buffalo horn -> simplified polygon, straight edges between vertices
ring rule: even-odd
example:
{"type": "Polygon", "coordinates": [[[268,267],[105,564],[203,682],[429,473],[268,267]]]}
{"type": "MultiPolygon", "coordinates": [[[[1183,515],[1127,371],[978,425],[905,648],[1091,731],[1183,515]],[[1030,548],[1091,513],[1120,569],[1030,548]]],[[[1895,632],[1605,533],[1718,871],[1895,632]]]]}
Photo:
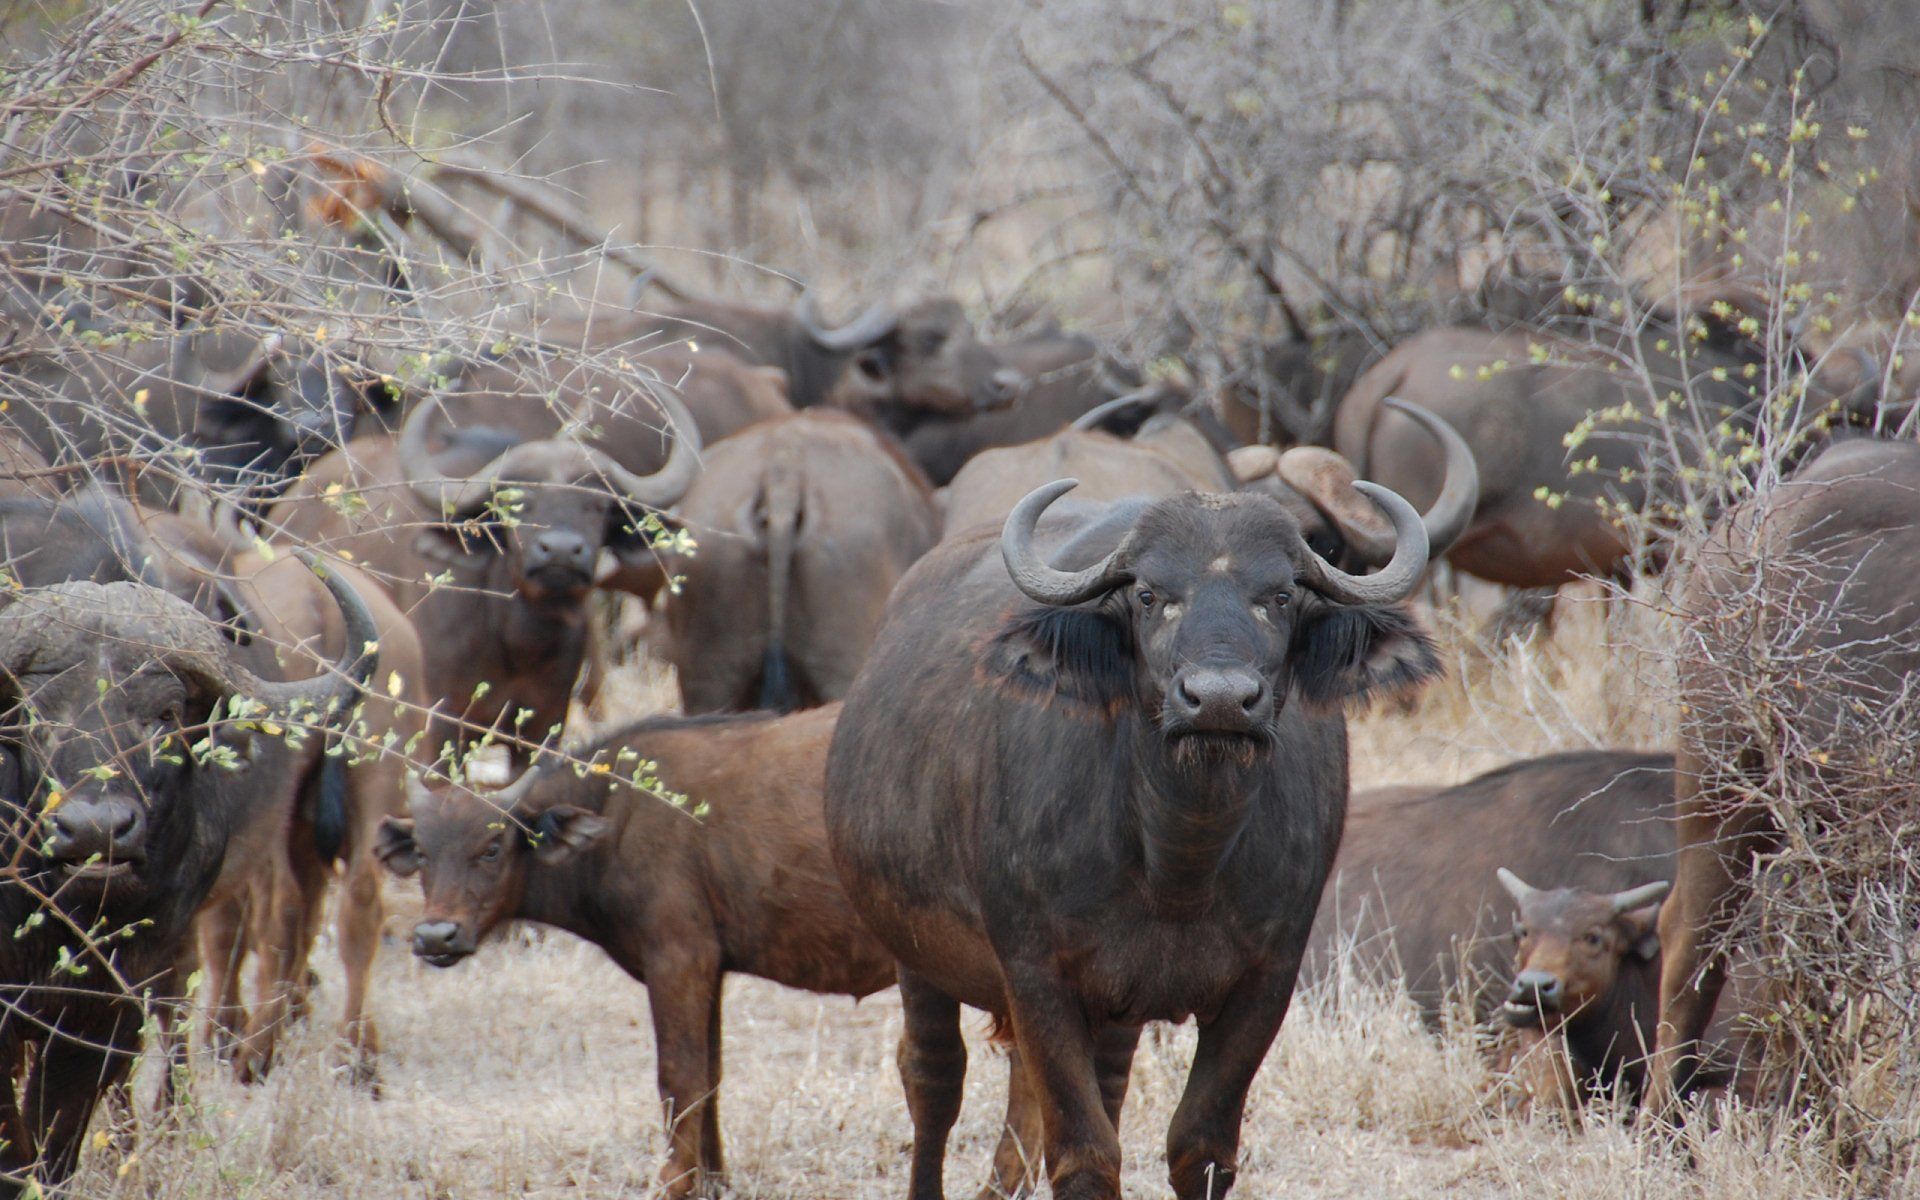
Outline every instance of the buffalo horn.
{"type": "Polygon", "coordinates": [[[1099,596],[1128,581],[1132,575],[1121,563],[1128,547],[1125,541],[1101,562],[1082,571],[1062,571],[1045,562],[1033,545],[1033,534],[1043,513],[1054,501],[1078,485],[1078,479],[1062,479],[1037,487],[1016,505],[1005,522],[1000,543],[1002,558],[1015,585],[1028,597],[1045,605],[1060,606],[1077,604],[1099,596]]]}
{"type": "Polygon", "coordinates": [[[69,637],[105,637],[150,651],[154,660],[213,687],[228,696],[243,696],[279,709],[306,707],[321,712],[351,704],[377,669],[377,625],[365,604],[346,581],[308,555],[302,556],[340,606],[345,626],[344,650],[332,670],[310,679],[290,682],[265,681],[232,659],[231,648],[213,621],[176,596],[142,584],[73,582],[30,591],[0,614],[0,670],[15,676],[62,630],[69,637]]]}
{"type": "Polygon", "coordinates": [[[1363,576],[1349,575],[1307,548],[1302,584],[1331,601],[1348,604],[1384,604],[1400,602],[1413,593],[1425,571],[1428,558],[1427,532],[1420,516],[1406,500],[1383,486],[1363,481],[1352,486],[1373,500],[1387,515],[1395,530],[1396,540],[1391,560],[1377,573],[1363,576]]]}
{"type": "Polygon", "coordinates": [[[1651,904],[1664,898],[1670,888],[1669,881],[1658,881],[1612,895],[1609,899],[1612,912],[1617,916],[1651,904]]]}
{"type": "Polygon", "coordinates": [[[1525,907],[1540,891],[1528,884],[1507,868],[1501,867],[1496,870],[1497,879],[1516,904],[1525,907]]]}
{"type": "Polygon", "coordinates": [[[1437,557],[1448,549],[1468,527],[1478,505],[1480,481],[1475,458],[1465,440],[1447,421],[1418,405],[1396,398],[1387,398],[1384,405],[1420,423],[1439,443],[1444,454],[1444,482],[1440,494],[1422,517],[1427,533],[1430,557],[1437,557]]]}
{"type": "Polygon", "coordinates": [[[815,343],[826,350],[842,353],[855,351],[869,346],[892,333],[897,326],[898,318],[889,305],[875,304],[847,325],[835,329],[823,326],[812,292],[803,292],[795,306],[795,319],[802,331],[815,343]]]}
{"type": "Polygon", "coordinates": [[[1108,419],[1125,410],[1141,404],[1158,402],[1162,397],[1161,389],[1156,386],[1146,386],[1108,400],[1085,412],[1071,423],[1070,428],[1077,431],[1097,431],[1108,419]]]}

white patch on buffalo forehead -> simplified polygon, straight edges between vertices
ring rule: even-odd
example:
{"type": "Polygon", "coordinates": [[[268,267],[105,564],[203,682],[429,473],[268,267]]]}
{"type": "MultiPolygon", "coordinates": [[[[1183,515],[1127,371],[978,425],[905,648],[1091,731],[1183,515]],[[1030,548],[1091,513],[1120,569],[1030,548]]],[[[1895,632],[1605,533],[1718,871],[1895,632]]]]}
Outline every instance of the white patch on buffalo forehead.
{"type": "Polygon", "coordinates": [[[1227,554],[1222,554],[1209,563],[1207,568],[1208,572],[1224,574],[1230,571],[1232,566],[1231,556],[1227,554]]]}

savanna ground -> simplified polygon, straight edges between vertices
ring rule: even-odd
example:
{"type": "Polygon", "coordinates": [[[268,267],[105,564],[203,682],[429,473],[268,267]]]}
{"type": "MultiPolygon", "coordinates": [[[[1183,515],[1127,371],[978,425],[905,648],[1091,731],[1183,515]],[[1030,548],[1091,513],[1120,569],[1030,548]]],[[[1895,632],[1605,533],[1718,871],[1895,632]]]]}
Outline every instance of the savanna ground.
{"type": "MultiPolygon", "coordinates": [[[[437,970],[412,960],[403,941],[419,903],[417,887],[391,884],[390,940],[379,957],[375,1003],[385,1047],[380,1098],[353,1089],[333,1066],[326,1018],[339,1009],[338,972],[329,941],[320,946],[317,1018],[296,1030],[280,1067],[262,1087],[241,1088],[213,1063],[197,1057],[187,1105],[171,1128],[140,1130],[134,1159],[119,1159],[98,1135],[77,1192],[88,1197],[354,1197],[651,1196],[662,1141],[646,995],[593,947],[560,933],[513,930],[455,969],[437,970]]],[[[1835,1194],[1808,1139],[1771,1119],[1747,1113],[1694,1140],[1691,1169],[1682,1153],[1603,1114],[1576,1133],[1554,1118],[1509,1115],[1466,1027],[1432,1038],[1389,984],[1349,977],[1323,981],[1302,994],[1250,1097],[1237,1195],[1248,1197],[1732,1197],[1767,1200],[1835,1194]]],[[[910,1127],[892,1059],[901,1017],[891,991],[856,1004],[735,976],[728,989],[722,1114],[734,1197],[896,1198],[903,1193],[910,1127]]],[[[1564,604],[1555,635],[1489,655],[1461,633],[1465,621],[1439,615],[1453,671],[1411,715],[1389,705],[1355,722],[1355,783],[1457,780],[1519,755],[1584,745],[1660,745],[1667,735],[1658,657],[1632,649],[1659,635],[1658,601],[1604,615],[1597,604],[1564,604]]],[[[1190,1027],[1150,1029],[1138,1056],[1122,1128],[1129,1197],[1166,1195],[1161,1146],[1193,1049],[1190,1027]]],[[[967,1022],[972,1055],[966,1102],[948,1165],[949,1194],[970,1196],[986,1177],[1004,1096],[1005,1065],[977,1016],[967,1022]]],[[[615,672],[595,715],[612,722],[672,706],[671,677],[642,659],[615,672]]]]}

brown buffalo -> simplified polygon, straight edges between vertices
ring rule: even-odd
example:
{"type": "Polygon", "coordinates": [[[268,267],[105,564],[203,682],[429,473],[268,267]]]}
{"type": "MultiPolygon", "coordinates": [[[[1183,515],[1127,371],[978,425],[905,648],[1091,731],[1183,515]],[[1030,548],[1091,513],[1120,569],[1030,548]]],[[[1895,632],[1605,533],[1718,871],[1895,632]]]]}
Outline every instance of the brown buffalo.
{"type": "MultiPolygon", "coordinates": [[[[1343,458],[1321,447],[1295,447],[1279,453],[1265,446],[1243,446],[1223,456],[1187,418],[1165,413],[1150,418],[1131,439],[1124,441],[1098,430],[1106,414],[1135,402],[1156,403],[1156,394],[1149,390],[1112,400],[1084,414],[1066,430],[1038,442],[983,451],[960,471],[944,493],[945,534],[951,536],[974,525],[1000,522],[1026,492],[1054,478],[1080,478],[1075,500],[1102,502],[1134,496],[1157,498],[1188,491],[1255,491],[1271,496],[1294,516],[1311,550],[1351,571],[1377,567],[1391,556],[1394,540],[1391,527],[1353,492],[1354,470],[1343,458]]],[[[1392,399],[1389,403],[1411,415],[1441,446],[1449,483],[1424,516],[1431,554],[1444,551],[1472,517],[1478,470],[1462,438],[1434,416],[1392,399]]]]}
{"type": "Polygon", "coordinates": [[[1345,954],[1362,973],[1399,972],[1428,1022],[1436,1025],[1449,998],[1464,992],[1476,1016],[1488,1017],[1506,996],[1510,962],[1505,898],[1494,882],[1497,868],[1596,892],[1618,892],[1670,877],[1673,858],[1671,755],[1585,750],[1521,760],[1449,788],[1380,789],[1357,793],[1349,806],[1345,837],[1313,931],[1311,971],[1329,971],[1345,954]]]}
{"type": "Polygon", "coordinates": [[[1029,1138],[1037,1122],[1055,1197],[1112,1200],[1120,1195],[1119,1114],[1140,1029],[1146,1021],[1198,1018],[1199,1048],[1167,1140],[1170,1177],[1180,1200],[1223,1195],[1233,1183],[1246,1093],[1282,1023],[1347,807],[1345,699],[1413,687],[1439,670],[1431,645],[1400,606],[1425,571],[1427,543],[1418,512],[1384,489],[1358,484],[1389,513],[1399,547],[1375,576],[1350,576],[1309,551],[1294,520],[1270,497],[1227,494],[1122,502],[1041,525],[1044,510],[1074,485],[1066,480],[1038,489],[1011,513],[999,538],[979,532],[938,546],[901,581],[868,661],[847,698],[828,764],[827,831],[844,886],[863,919],[898,960],[905,1018],[899,1063],[914,1127],[909,1196],[936,1200],[966,1070],[959,1005],[987,1009],[1010,1028],[1019,1063],[1009,1127],[1029,1138]]]}
{"type": "Polygon", "coordinates": [[[597,582],[655,562],[643,521],[648,510],[672,504],[686,491],[696,473],[699,444],[692,419],[669,389],[655,394],[674,433],[673,451],[657,472],[641,476],[604,453],[563,436],[526,442],[492,435],[495,431],[456,431],[436,450],[427,432],[438,424],[438,405],[431,401],[412,412],[398,436],[361,437],[324,459],[270,513],[266,524],[280,537],[347,557],[387,583],[423,638],[427,694],[436,705],[431,746],[436,753],[448,741],[465,746],[489,729],[507,738],[518,760],[560,730],[588,645],[588,600],[597,582]],[[603,577],[602,552],[613,555],[616,570],[603,577]]]}
{"type": "Polygon", "coordinates": [[[653,331],[672,339],[717,346],[754,364],[780,368],[788,374],[792,404],[800,408],[829,404],[881,420],[883,424],[930,414],[954,417],[1006,407],[1026,390],[1026,376],[993,348],[979,342],[959,303],[949,297],[926,298],[903,307],[875,306],[844,326],[830,327],[823,323],[807,295],[791,309],[715,300],[686,303],[656,312],[635,313],[625,336],[653,331]]]}
{"type": "Polygon", "coordinates": [[[1689,385],[1705,405],[1704,421],[1753,410],[1745,362],[1714,350],[1697,350],[1685,364],[1657,348],[1661,339],[1651,336],[1616,353],[1607,349],[1550,336],[1458,328],[1427,331],[1408,339],[1363,375],[1339,405],[1332,445],[1365,475],[1406,494],[1416,504],[1429,501],[1439,490],[1443,464],[1415,423],[1383,408],[1387,396],[1410,401],[1444,419],[1464,436],[1483,472],[1475,517],[1446,556],[1457,568],[1480,578],[1518,588],[1555,587],[1583,576],[1614,574],[1626,566],[1633,547],[1627,531],[1600,505],[1620,502],[1637,511],[1646,502],[1652,426],[1615,425],[1570,450],[1565,440],[1589,414],[1637,400],[1645,407],[1652,401],[1631,356],[1643,353],[1651,384],[1660,392],[1689,385]],[[1536,345],[1550,351],[1552,361],[1536,364],[1531,356],[1536,345]],[[1595,467],[1572,472],[1568,463],[1595,459],[1595,467]]]}
{"type": "MultiPolygon", "coordinates": [[[[383,920],[379,865],[372,851],[380,821],[405,809],[405,767],[424,726],[422,654],[417,632],[380,585],[350,566],[331,559],[326,566],[363,598],[376,626],[382,670],[348,736],[332,748],[315,738],[293,755],[277,803],[256,808],[235,835],[225,867],[200,917],[198,958],[205,968],[209,1026],[236,1046],[235,1069],[243,1083],[258,1079],[271,1068],[277,1038],[292,1014],[304,1010],[309,982],[307,964],[330,878],[340,877],[335,937],[346,979],[340,1032],[356,1082],[373,1082],[379,1037],[365,1005],[383,920]],[[244,1002],[240,968],[250,951],[258,958],[255,1004],[250,1014],[244,1002]]],[[[284,677],[303,680],[322,673],[345,651],[346,627],[313,572],[284,551],[269,559],[254,551],[238,556],[232,566],[232,588],[284,677]]]]}
{"type": "Polygon", "coordinates": [[[1497,876],[1516,907],[1515,952],[1509,994],[1498,1015],[1509,1027],[1547,1032],[1566,1056],[1567,1074],[1577,1098],[1619,1091],[1631,1102],[1643,1093],[1654,1018],[1660,948],[1656,928],[1661,899],[1670,887],[1664,879],[1612,894],[1569,888],[1536,889],[1503,866],[1497,876]]]}
{"type": "Polygon", "coordinates": [[[13,874],[0,893],[9,938],[0,941],[0,970],[10,1001],[0,1019],[0,1166],[6,1191],[60,1185],[73,1173],[94,1106],[128,1074],[142,1043],[145,995],[173,995],[172,971],[196,912],[220,870],[233,828],[280,785],[289,749],[271,726],[274,720],[325,726],[341,718],[378,661],[362,649],[375,637],[370,615],[344,582],[328,576],[327,585],[346,618],[348,649],[325,676],[293,683],[271,683],[250,670],[230,634],[180,599],[142,584],[76,582],[26,590],[0,610],[0,675],[7,690],[3,787],[13,874]],[[245,720],[230,716],[242,698],[259,706],[245,720]]]}
{"type": "Polygon", "coordinates": [[[664,568],[683,580],[665,603],[667,657],[676,667],[685,707],[690,713],[758,707],[782,710],[837,699],[845,693],[866,655],[895,582],[938,538],[938,516],[926,481],[886,438],[855,418],[829,410],[809,410],[750,428],[711,447],[705,470],[679,508],[677,519],[698,542],[691,556],[669,555],[664,568]]]}
{"type": "MultiPolygon", "coordinates": [[[[1104,361],[1095,342],[1079,335],[1047,333],[1013,342],[994,344],[995,353],[1024,376],[1028,384],[1011,404],[997,410],[967,414],[897,408],[875,415],[880,424],[903,443],[907,453],[938,487],[953,481],[963,465],[985,449],[1030,443],[1060,431],[1095,408],[1119,396],[1142,390],[1139,375],[1104,361]]],[[[1173,385],[1158,385],[1152,390],[1158,406],[1129,406],[1130,421],[1106,425],[1110,433],[1130,434],[1154,412],[1181,409],[1189,397],[1173,385]]]]}
{"type": "MultiPolygon", "coordinates": [[[[1920,668],[1920,607],[1914,603],[1913,564],[1920,560],[1920,445],[1864,439],[1832,445],[1788,480],[1729,511],[1716,525],[1689,570],[1681,605],[1686,621],[1679,653],[1682,724],[1675,782],[1679,848],[1672,893],[1661,913],[1660,1027],[1649,1102],[1663,1109],[1689,1084],[1699,1041],[1728,975],[1719,942],[1750,890],[1755,861],[1779,836],[1763,797],[1826,790],[1854,758],[1888,753],[1866,742],[1910,736],[1910,683],[1920,668]]],[[[1828,796],[1839,811],[1833,819],[1846,820],[1846,797],[1828,796]]],[[[1885,770],[1874,757],[1869,780],[1885,770]]]]}
{"type": "Polygon", "coordinates": [[[825,759],[839,709],[831,706],[786,717],[748,716],[648,719],[581,752],[602,766],[596,771],[536,767],[508,790],[477,794],[453,785],[414,789],[411,819],[390,818],[382,827],[378,853],[394,872],[421,875],[427,904],[413,934],[413,953],[439,967],[459,963],[499,924],[520,919],[562,928],[600,946],[648,991],[656,1041],[659,1091],[670,1129],[670,1151],[659,1175],[669,1196],[706,1195],[718,1187],[723,1168],[718,1107],[721,998],[725,974],[739,971],[805,990],[863,997],[893,983],[893,960],[862,926],[843,894],[826,847],[820,807],[825,759]],[[699,818],[623,781],[640,761],[656,764],[660,786],[684,796],[699,818]]]}
{"type": "Polygon", "coordinates": [[[470,434],[485,428],[523,441],[551,438],[570,428],[588,445],[605,452],[628,470],[643,474],[660,469],[673,443],[660,428],[656,405],[634,386],[638,376],[649,375],[648,390],[670,390],[690,413],[703,443],[709,444],[754,423],[791,412],[786,373],[778,367],[755,366],[712,344],[695,349],[684,342],[664,343],[657,337],[624,337],[621,325],[552,321],[541,326],[535,337],[480,360],[455,364],[439,402],[444,416],[429,435],[443,437],[453,428],[470,434]]]}

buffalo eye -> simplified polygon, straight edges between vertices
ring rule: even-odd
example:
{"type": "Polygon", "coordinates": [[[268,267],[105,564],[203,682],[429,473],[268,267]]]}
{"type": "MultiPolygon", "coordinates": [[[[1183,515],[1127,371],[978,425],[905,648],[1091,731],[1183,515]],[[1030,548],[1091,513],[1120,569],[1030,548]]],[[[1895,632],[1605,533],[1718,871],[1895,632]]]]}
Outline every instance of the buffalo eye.
{"type": "Polygon", "coordinates": [[[1156,602],[1156,596],[1150,589],[1142,588],[1136,592],[1136,598],[1143,609],[1150,611],[1156,602]]]}
{"type": "Polygon", "coordinates": [[[486,863],[492,863],[498,861],[502,852],[502,847],[500,841],[496,840],[487,845],[479,856],[479,861],[486,863]]]}
{"type": "Polygon", "coordinates": [[[1596,932],[1588,932],[1582,939],[1584,945],[1590,949],[1597,950],[1602,947],[1603,940],[1600,934],[1596,932]]]}
{"type": "Polygon", "coordinates": [[[1271,605],[1277,610],[1284,610],[1291,604],[1291,594],[1283,590],[1273,594],[1270,600],[1271,605]]]}

